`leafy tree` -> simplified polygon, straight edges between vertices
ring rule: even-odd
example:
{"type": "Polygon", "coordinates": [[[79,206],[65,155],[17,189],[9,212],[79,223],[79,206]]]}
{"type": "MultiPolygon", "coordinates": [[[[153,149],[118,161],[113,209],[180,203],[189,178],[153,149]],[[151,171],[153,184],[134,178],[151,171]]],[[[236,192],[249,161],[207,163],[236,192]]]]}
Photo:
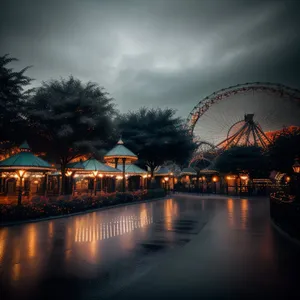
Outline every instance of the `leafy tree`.
{"type": "Polygon", "coordinates": [[[254,146],[235,146],[223,152],[217,159],[215,165],[216,169],[221,173],[238,173],[244,171],[248,173],[252,178],[259,177],[267,177],[269,173],[269,163],[267,158],[264,154],[262,148],[254,146]]]}
{"type": "Polygon", "coordinates": [[[32,80],[32,79],[24,75],[29,66],[19,71],[15,71],[6,65],[18,60],[16,58],[12,58],[7,54],[0,57],[0,130],[1,152],[5,156],[7,151],[16,143],[20,143],[23,138],[24,130],[22,130],[24,127],[26,113],[24,110],[24,105],[33,90],[28,88],[32,80]]]}
{"type": "Polygon", "coordinates": [[[135,112],[130,112],[120,117],[118,121],[118,127],[123,139],[128,147],[139,156],[140,161],[150,168],[152,177],[153,177],[154,170],[157,166],[162,165],[165,161],[170,160],[180,165],[185,164],[197,146],[184,124],[184,122],[181,118],[175,117],[175,111],[171,109],[152,109],[142,108],[135,112]]]}
{"type": "Polygon", "coordinates": [[[294,128],[288,128],[283,130],[274,138],[273,142],[269,145],[267,153],[271,162],[272,169],[285,173],[291,174],[293,173],[292,166],[294,162],[295,157],[300,155],[300,130],[299,126],[294,128]]]}
{"type": "Polygon", "coordinates": [[[84,85],[81,81],[70,76],[68,79],[54,80],[47,83],[44,82],[41,87],[37,89],[36,93],[30,102],[30,118],[31,126],[37,133],[41,142],[35,146],[42,151],[46,151],[49,157],[61,165],[62,179],[62,193],[64,193],[65,183],[65,170],[68,163],[77,157],[87,152],[96,152],[98,148],[104,146],[113,131],[112,124],[112,120],[115,115],[114,103],[107,93],[96,84],[89,82],[84,85]]]}

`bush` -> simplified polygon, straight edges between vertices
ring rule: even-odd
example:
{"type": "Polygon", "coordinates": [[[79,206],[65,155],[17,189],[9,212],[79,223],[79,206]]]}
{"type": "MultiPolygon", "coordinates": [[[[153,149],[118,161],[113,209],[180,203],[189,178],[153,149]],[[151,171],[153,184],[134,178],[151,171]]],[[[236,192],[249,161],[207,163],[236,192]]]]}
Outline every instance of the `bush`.
{"type": "Polygon", "coordinates": [[[101,195],[92,196],[87,194],[72,196],[65,195],[57,197],[53,197],[35,196],[31,198],[31,203],[20,206],[13,204],[4,204],[0,205],[0,218],[1,222],[44,218],[46,217],[64,215],[88,210],[125,203],[136,202],[156,198],[163,197],[167,194],[164,189],[151,189],[149,190],[139,190],[134,192],[116,193],[101,193],[101,195]]]}

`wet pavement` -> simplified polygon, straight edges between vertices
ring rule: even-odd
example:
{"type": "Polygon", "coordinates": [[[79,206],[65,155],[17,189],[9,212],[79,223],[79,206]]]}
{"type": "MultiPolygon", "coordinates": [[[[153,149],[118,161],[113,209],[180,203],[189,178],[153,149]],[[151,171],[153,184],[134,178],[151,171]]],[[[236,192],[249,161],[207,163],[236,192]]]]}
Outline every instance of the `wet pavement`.
{"type": "Polygon", "coordinates": [[[270,224],[268,199],[262,198],[244,199],[208,196],[191,196],[177,194],[168,199],[115,208],[66,218],[9,227],[0,228],[0,299],[166,299],[196,299],[247,298],[276,297],[282,294],[284,298],[292,298],[293,292],[297,287],[300,277],[299,266],[300,248],[284,238],[270,224]]]}

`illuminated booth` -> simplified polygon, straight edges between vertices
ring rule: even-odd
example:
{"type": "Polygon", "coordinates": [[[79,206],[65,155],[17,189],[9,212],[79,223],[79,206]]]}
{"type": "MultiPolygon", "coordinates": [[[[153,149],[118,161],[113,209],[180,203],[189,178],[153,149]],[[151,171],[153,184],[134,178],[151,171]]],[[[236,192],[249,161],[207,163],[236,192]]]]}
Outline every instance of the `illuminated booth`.
{"type": "Polygon", "coordinates": [[[31,194],[47,194],[48,178],[49,173],[54,171],[55,167],[39,157],[33,154],[26,140],[20,147],[20,152],[1,161],[0,160],[1,183],[1,192],[3,196],[14,196],[18,195],[18,203],[20,206],[23,195],[29,201],[31,194]]]}

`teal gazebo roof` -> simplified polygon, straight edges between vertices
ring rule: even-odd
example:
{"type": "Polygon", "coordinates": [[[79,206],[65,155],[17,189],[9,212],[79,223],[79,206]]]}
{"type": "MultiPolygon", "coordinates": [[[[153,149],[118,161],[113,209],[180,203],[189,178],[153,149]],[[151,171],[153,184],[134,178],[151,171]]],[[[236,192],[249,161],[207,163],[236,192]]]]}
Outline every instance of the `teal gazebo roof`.
{"type": "Polygon", "coordinates": [[[172,173],[168,167],[160,167],[156,172],[155,170],[154,175],[157,176],[167,176],[171,174],[172,173]]]}
{"type": "MultiPolygon", "coordinates": [[[[129,164],[125,165],[125,173],[131,175],[146,175],[147,173],[147,171],[142,169],[136,165],[132,164],[129,164]]],[[[120,164],[116,167],[121,171],[123,170],[123,165],[120,164]]]]}
{"type": "Polygon", "coordinates": [[[182,171],[180,173],[180,175],[192,175],[196,176],[197,175],[197,171],[191,167],[189,167],[182,169],[182,171]]]}
{"type": "Polygon", "coordinates": [[[93,172],[91,171],[96,171],[104,173],[120,173],[120,171],[107,165],[100,162],[94,158],[91,158],[87,160],[82,162],[82,164],[84,168],[82,171],[88,171],[93,172]]]}
{"type": "Polygon", "coordinates": [[[30,171],[48,171],[56,169],[53,167],[47,162],[39,157],[36,156],[32,153],[30,148],[27,142],[25,141],[20,147],[20,152],[4,160],[0,161],[0,170],[6,170],[4,171],[13,170],[21,170],[19,169],[30,171]]]}
{"type": "Polygon", "coordinates": [[[70,170],[77,171],[77,170],[79,171],[84,169],[84,166],[82,161],[78,161],[76,162],[72,162],[68,164],[67,164],[66,168],[70,170]]]}
{"type": "Polygon", "coordinates": [[[108,152],[104,157],[105,160],[116,158],[127,158],[131,160],[137,160],[138,158],[136,154],[135,154],[130,150],[124,146],[124,142],[120,139],[115,147],[108,152]]]}

